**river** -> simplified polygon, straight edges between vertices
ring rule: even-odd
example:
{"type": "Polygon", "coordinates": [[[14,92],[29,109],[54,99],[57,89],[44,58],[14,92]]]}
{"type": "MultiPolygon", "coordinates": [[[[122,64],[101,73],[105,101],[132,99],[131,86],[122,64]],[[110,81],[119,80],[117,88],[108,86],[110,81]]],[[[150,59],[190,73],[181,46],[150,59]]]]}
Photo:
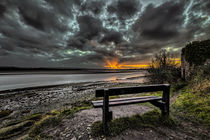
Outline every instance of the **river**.
{"type": "Polygon", "coordinates": [[[44,86],[57,85],[73,83],[89,82],[106,81],[110,81],[114,82],[119,81],[123,82],[124,81],[129,81],[129,80],[133,82],[136,80],[135,77],[143,77],[138,79],[137,83],[138,82],[142,82],[146,73],[145,71],[140,71],[142,72],[119,73],[107,73],[87,74],[26,74],[0,75],[0,91],[10,90],[24,88],[37,87],[44,86]]]}

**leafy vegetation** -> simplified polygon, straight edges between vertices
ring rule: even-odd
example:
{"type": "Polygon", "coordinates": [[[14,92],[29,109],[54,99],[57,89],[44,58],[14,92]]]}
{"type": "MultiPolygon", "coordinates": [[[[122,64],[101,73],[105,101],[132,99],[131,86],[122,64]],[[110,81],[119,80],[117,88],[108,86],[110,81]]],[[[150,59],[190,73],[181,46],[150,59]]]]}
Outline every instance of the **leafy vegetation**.
{"type": "Polygon", "coordinates": [[[203,65],[207,59],[210,59],[210,40],[206,40],[202,41],[196,41],[188,43],[185,48],[182,49],[182,53],[185,57],[186,61],[190,63],[191,66],[192,64],[199,65],[203,65]]]}
{"type": "MultiPolygon", "coordinates": [[[[124,131],[130,129],[139,129],[143,127],[149,127],[154,128],[160,126],[165,126],[170,128],[178,126],[175,120],[170,116],[169,118],[163,117],[159,111],[155,109],[155,110],[149,112],[142,115],[135,115],[130,117],[126,117],[112,120],[108,125],[109,131],[108,135],[110,136],[114,136],[118,135],[124,131]]],[[[100,121],[96,122],[92,125],[92,135],[95,136],[99,136],[103,135],[102,122],[100,121]]]]}

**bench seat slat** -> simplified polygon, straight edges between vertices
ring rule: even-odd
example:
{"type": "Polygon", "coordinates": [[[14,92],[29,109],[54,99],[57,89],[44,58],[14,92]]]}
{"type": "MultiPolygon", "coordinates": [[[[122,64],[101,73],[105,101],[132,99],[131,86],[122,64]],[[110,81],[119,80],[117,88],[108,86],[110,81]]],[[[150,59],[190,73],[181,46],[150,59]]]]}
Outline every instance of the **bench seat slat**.
{"type": "MultiPolygon", "coordinates": [[[[137,97],[127,98],[111,99],[109,101],[109,106],[117,106],[130,104],[139,103],[151,101],[155,101],[162,100],[162,97],[152,96],[145,96],[141,97],[137,97]]],[[[103,106],[103,100],[98,100],[100,101],[92,101],[92,103],[95,108],[99,108],[103,106]]]]}

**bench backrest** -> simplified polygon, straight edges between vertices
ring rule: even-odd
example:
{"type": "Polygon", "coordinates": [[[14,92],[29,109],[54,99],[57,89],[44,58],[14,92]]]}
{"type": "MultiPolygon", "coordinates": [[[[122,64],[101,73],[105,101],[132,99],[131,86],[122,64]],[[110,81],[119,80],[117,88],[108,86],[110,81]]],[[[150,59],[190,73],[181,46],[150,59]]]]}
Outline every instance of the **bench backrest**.
{"type": "Polygon", "coordinates": [[[156,84],[154,85],[144,85],[133,87],[129,87],[117,88],[101,89],[96,90],[95,96],[98,97],[104,97],[104,92],[107,91],[108,91],[110,97],[111,96],[119,95],[128,94],[133,94],[138,93],[149,92],[164,91],[168,90],[170,89],[170,85],[168,84],[156,84]]]}

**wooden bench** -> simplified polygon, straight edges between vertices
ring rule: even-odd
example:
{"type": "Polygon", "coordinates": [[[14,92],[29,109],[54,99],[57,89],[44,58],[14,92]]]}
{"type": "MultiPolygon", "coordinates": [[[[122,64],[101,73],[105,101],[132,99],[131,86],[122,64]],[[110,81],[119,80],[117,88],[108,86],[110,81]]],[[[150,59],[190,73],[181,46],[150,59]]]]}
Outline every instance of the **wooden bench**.
{"type": "Polygon", "coordinates": [[[159,108],[160,108],[162,115],[164,115],[168,116],[169,114],[169,103],[170,89],[170,85],[168,84],[158,84],[154,85],[145,85],[134,87],[114,88],[104,89],[100,89],[96,90],[95,95],[97,97],[103,97],[103,100],[93,101],[92,102],[93,106],[96,108],[102,108],[103,112],[102,123],[103,121],[103,130],[106,135],[108,132],[108,127],[107,123],[112,120],[112,111],[109,111],[109,106],[118,106],[132,104],[140,103],[149,102],[155,106],[159,108]],[[133,97],[129,98],[125,98],[111,99],[109,101],[109,96],[123,95],[128,94],[133,94],[147,92],[155,92],[157,91],[163,91],[162,93],[162,97],[152,96],[133,97]]]}

